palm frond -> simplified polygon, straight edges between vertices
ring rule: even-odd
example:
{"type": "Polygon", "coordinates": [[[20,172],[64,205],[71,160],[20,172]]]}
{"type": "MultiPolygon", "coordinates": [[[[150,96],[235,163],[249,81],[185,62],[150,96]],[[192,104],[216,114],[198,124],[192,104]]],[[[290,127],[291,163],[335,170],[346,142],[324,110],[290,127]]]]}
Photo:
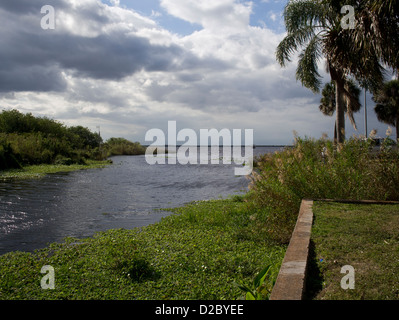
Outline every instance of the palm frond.
{"type": "Polygon", "coordinates": [[[321,84],[321,77],[318,71],[318,62],[322,56],[321,45],[321,38],[316,35],[309,42],[307,46],[301,53],[299,56],[298,67],[297,66],[296,78],[306,87],[310,89],[314,92],[319,92],[321,84]]]}
{"type": "Polygon", "coordinates": [[[291,56],[296,52],[302,47],[306,45],[315,35],[314,29],[309,26],[305,26],[297,30],[297,32],[288,34],[279,44],[276,51],[276,58],[279,64],[284,68],[287,62],[291,62],[291,56]]]}
{"type": "Polygon", "coordinates": [[[308,26],[314,28],[327,28],[328,26],[329,19],[327,19],[329,11],[328,6],[324,5],[320,1],[300,0],[290,1],[285,8],[283,16],[284,16],[285,23],[288,34],[294,33],[305,26],[308,26]]]}

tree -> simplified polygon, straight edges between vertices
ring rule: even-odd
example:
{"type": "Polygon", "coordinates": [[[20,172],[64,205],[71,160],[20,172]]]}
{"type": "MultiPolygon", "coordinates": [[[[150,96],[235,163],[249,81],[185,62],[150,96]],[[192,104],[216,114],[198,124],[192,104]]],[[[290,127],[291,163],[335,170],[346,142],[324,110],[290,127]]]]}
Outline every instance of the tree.
{"type": "Polygon", "coordinates": [[[102,142],[102,138],[101,137],[98,133],[94,133],[89,130],[89,129],[82,126],[74,126],[74,127],[67,128],[69,132],[78,137],[77,141],[73,142],[75,147],[82,148],[88,147],[91,148],[98,148],[102,142]]]}
{"type": "Polygon", "coordinates": [[[341,7],[331,5],[329,1],[297,0],[299,1],[290,1],[285,8],[284,13],[284,18],[287,31],[287,35],[280,43],[277,49],[276,56],[278,62],[283,68],[291,59],[291,55],[303,48],[300,54],[296,74],[296,78],[306,87],[316,93],[320,91],[321,83],[321,77],[318,71],[318,64],[322,57],[326,58],[326,68],[335,84],[335,98],[337,121],[337,142],[342,143],[345,139],[345,100],[352,100],[350,104],[354,106],[360,102],[354,100],[345,88],[346,78],[346,74],[335,57],[334,52],[335,48],[339,46],[339,52],[344,52],[349,49],[349,43],[345,42],[344,35],[341,26],[341,7]]]}
{"type": "Polygon", "coordinates": [[[378,120],[385,123],[396,127],[396,131],[397,139],[399,139],[399,80],[393,80],[384,84],[380,90],[374,95],[373,100],[377,103],[375,107],[375,111],[377,115],[378,120]]]}
{"type": "MultiPolygon", "coordinates": [[[[357,14],[357,27],[350,33],[352,46],[358,49],[360,53],[367,51],[374,51],[375,55],[387,66],[398,72],[399,68],[399,5],[397,0],[386,0],[382,1],[378,0],[357,1],[351,0],[354,4],[357,14]]],[[[365,74],[370,70],[364,70],[365,74]]]]}
{"type": "MultiPolygon", "coordinates": [[[[344,87],[351,96],[351,99],[346,99],[344,105],[344,112],[348,117],[355,130],[357,130],[356,123],[354,117],[354,113],[360,111],[361,105],[359,100],[361,91],[357,85],[351,80],[347,80],[344,87]],[[357,103],[353,104],[353,101],[357,101],[357,103]]],[[[331,82],[326,84],[322,91],[322,96],[319,108],[322,113],[327,116],[333,116],[336,110],[336,91],[335,84],[332,80],[331,82]]],[[[334,139],[337,140],[337,127],[335,121],[334,130],[334,139]]]]}
{"type": "MultiPolygon", "coordinates": [[[[398,76],[399,70],[399,5],[397,0],[324,0],[334,6],[339,7],[345,5],[350,5],[354,8],[356,21],[355,27],[348,30],[343,30],[335,35],[349,45],[349,48],[344,48],[336,45],[333,37],[327,45],[327,52],[331,53],[329,57],[330,61],[336,61],[345,73],[353,75],[365,90],[365,96],[368,89],[373,94],[381,89],[385,80],[385,72],[387,68],[391,68],[398,76]]],[[[367,137],[367,114],[365,114],[366,134],[367,137]]],[[[366,101],[365,103],[365,113],[366,111],[366,101]]]]}
{"type": "Polygon", "coordinates": [[[374,93],[383,85],[386,68],[391,68],[398,73],[399,67],[399,6],[397,0],[388,0],[384,1],[376,0],[325,0],[323,1],[337,8],[347,5],[353,6],[355,14],[355,27],[333,33],[326,43],[326,50],[329,54],[328,59],[334,63],[341,66],[344,73],[353,75],[356,80],[360,83],[367,83],[367,89],[374,93]],[[337,41],[346,43],[348,46],[337,46],[337,41]]]}

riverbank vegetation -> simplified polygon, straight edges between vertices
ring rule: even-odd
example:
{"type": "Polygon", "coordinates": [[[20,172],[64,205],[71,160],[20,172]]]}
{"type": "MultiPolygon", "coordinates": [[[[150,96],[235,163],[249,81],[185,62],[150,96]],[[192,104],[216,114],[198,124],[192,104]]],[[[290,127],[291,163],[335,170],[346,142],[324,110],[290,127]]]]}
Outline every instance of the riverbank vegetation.
{"type": "Polygon", "coordinates": [[[399,200],[399,152],[397,147],[392,146],[393,141],[387,137],[380,148],[375,147],[372,138],[366,141],[359,138],[352,138],[340,145],[338,151],[333,142],[327,139],[314,140],[297,138],[294,147],[275,154],[267,154],[257,158],[257,167],[252,176],[248,201],[257,211],[256,217],[264,224],[265,231],[269,237],[282,243],[287,243],[290,239],[297,217],[302,199],[341,199],[364,200],[399,200]]]}
{"type": "MultiPolygon", "coordinates": [[[[267,154],[258,158],[248,194],[225,200],[195,202],[182,208],[170,209],[173,213],[156,224],[141,229],[127,230],[110,230],[86,239],[67,239],[64,243],[51,245],[47,248],[31,253],[13,252],[0,257],[0,299],[209,299],[238,299],[246,296],[239,288],[251,286],[256,275],[266,267],[272,267],[264,284],[267,290],[259,290],[267,294],[261,297],[267,299],[280,267],[297,217],[302,198],[327,198],[385,200],[399,200],[399,152],[387,141],[377,150],[371,140],[351,139],[342,144],[338,153],[332,141],[325,139],[318,140],[297,138],[294,146],[273,154],[267,154]],[[42,290],[40,286],[40,267],[50,265],[55,268],[56,290],[42,290]]],[[[322,226],[320,232],[324,234],[329,229],[322,226]]]]}
{"type": "Polygon", "coordinates": [[[140,143],[136,142],[132,142],[127,140],[123,138],[110,138],[104,145],[103,147],[108,157],[112,156],[127,155],[141,155],[145,154],[146,148],[141,145],[140,143]]]}
{"type": "Polygon", "coordinates": [[[68,239],[62,244],[52,244],[48,248],[31,253],[15,252],[0,256],[0,299],[117,299],[186,300],[241,299],[246,295],[240,290],[239,285],[250,285],[257,274],[267,265],[272,266],[264,285],[270,291],[284,256],[285,246],[271,243],[264,236],[262,230],[256,228],[257,222],[241,197],[236,195],[235,199],[194,202],[182,208],[171,209],[175,213],[163,219],[158,223],[141,229],[127,230],[113,230],[97,234],[93,237],[85,239],[68,239]],[[39,273],[44,265],[53,266],[55,273],[55,290],[43,290],[40,285],[40,281],[44,274],[39,273]]]}
{"type": "Polygon", "coordinates": [[[110,160],[105,160],[101,161],[95,160],[86,160],[84,164],[72,164],[68,165],[56,164],[46,164],[38,165],[26,166],[20,169],[11,169],[0,171],[0,180],[15,179],[30,179],[41,178],[49,174],[58,173],[62,172],[63,173],[74,171],[83,170],[104,168],[104,167],[109,165],[113,162],[110,160]]]}
{"type": "Polygon", "coordinates": [[[103,161],[113,155],[136,155],[145,153],[145,149],[138,142],[134,143],[122,138],[112,138],[104,143],[99,133],[93,132],[82,126],[69,127],[55,120],[44,117],[36,117],[29,113],[25,115],[17,110],[3,110],[0,114],[0,170],[20,169],[20,171],[12,171],[8,174],[3,172],[3,176],[13,176],[15,172],[22,173],[22,169],[26,171],[28,177],[30,171],[44,172],[46,170],[52,172],[58,168],[69,171],[75,166],[78,168],[96,166],[96,161],[103,161]],[[47,170],[44,165],[48,165],[47,170]]]}

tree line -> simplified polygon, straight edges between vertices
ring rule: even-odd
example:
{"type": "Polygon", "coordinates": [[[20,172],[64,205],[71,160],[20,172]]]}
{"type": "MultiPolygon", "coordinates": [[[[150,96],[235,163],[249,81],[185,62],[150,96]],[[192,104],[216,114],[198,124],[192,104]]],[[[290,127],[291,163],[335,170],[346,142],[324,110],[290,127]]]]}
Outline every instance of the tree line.
{"type": "Polygon", "coordinates": [[[320,109],[324,114],[332,116],[336,112],[335,131],[335,142],[342,143],[345,139],[345,113],[356,129],[353,113],[359,111],[361,107],[359,100],[360,90],[357,85],[371,92],[376,103],[375,110],[378,120],[396,127],[397,138],[399,138],[399,80],[387,81],[388,69],[398,76],[399,68],[399,8],[397,0],[378,1],[374,0],[290,0],[283,11],[287,33],[286,37],[280,42],[276,52],[276,57],[282,68],[290,61],[294,53],[299,52],[296,77],[303,85],[316,93],[320,92],[323,84],[318,68],[319,63],[324,59],[326,69],[331,78],[331,82],[327,83],[323,89],[320,109]],[[348,28],[342,28],[342,9],[349,6],[354,10],[354,25],[348,28]]]}
{"type": "Polygon", "coordinates": [[[55,120],[45,117],[35,117],[30,113],[24,114],[15,109],[13,110],[3,110],[0,114],[0,170],[16,168],[21,168],[28,165],[49,164],[63,165],[80,164],[84,164],[89,160],[103,160],[114,155],[133,155],[142,154],[146,151],[138,142],[134,143],[122,138],[112,138],[104,143],[99,133],[90,131],[89,129],[82,126],[73,126],[69,127],[55,120]]]}

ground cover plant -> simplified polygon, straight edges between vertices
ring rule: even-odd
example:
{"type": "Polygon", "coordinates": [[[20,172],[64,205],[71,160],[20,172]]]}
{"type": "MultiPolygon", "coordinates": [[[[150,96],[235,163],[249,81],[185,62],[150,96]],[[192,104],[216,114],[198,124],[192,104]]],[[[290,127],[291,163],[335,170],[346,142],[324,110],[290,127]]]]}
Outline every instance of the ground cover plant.
{"type": "Polygon", "coordinates": [[[240,299],[246,297],[238,285],[250,285],[253,280],[266,266],[271,265],[267,278],[261,280],[269,291],[276,277],[284,256],[285,246],[269,243],[261,233],[253,232],[256,221],[252,217],[252,213],[239,196],[234,199],[196,202],[182,208],[173,209],[174,213],[160,222],[142,229],[128,230],[113,230],[97,234],[93,237],[86,239],[68,239],[64,244],[52,244],[48,248],[32,253],[13,252],[0,257],[0,299],[149,299],[153,300],[186,299],[204,300],[213,299],[240,299]],[[40,284],[43,276],[40,272],[44,265],[51,265],[55,271],[55,290],[43,290],[40,284]]]}
{"type": "Polygon", "coordinates": [[[398,300],[399,293],[399,205],[368,205],[316,202],[313,209],[315,218],[311,239],[314,250],[312,262],[313,268],[309,276],[308,287],[308,298],[320,300],[324,299],[333,300],[398,300]],[[354,289],[344,290],[341,286],[341,281],[345,274],[341,274],[341,269],[344,265],[354,267],[354,289]]]}
{"type": "Polygon", "coordinates": [[[111,160],[98,161],[94,160],[88,160],[83,164],[72,164],[68,165],[56,164],[50,165],[46,164],[27,166],[23,168],[17,169],[11,169],[0,171],[0,180],[17,179],[32,179],[41,178],[48,174],[81,170],[85,170],[92,169],[102,168],[112,163],[111,160]]]}

